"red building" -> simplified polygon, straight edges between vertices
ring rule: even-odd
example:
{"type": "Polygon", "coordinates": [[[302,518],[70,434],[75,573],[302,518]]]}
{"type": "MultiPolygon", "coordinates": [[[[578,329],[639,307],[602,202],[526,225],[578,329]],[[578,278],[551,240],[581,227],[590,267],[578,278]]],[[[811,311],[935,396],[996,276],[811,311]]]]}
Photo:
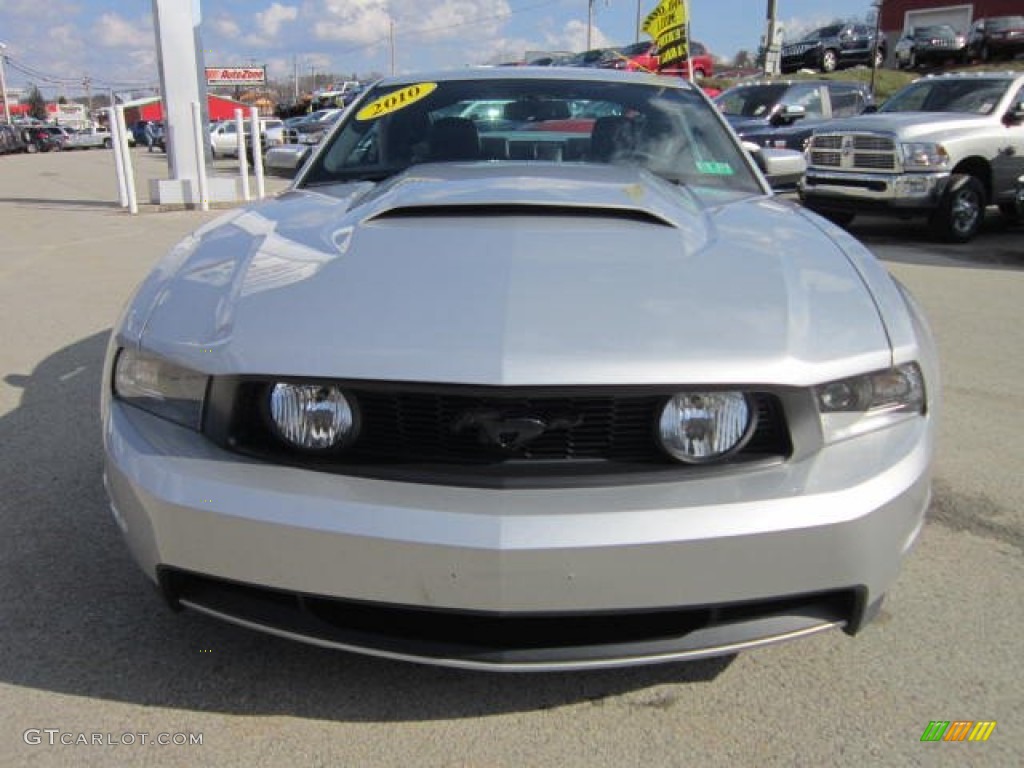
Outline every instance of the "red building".
{"type": "MultiPolygon", "coordinates": [[[[126,124],[130,125],[140,120],[162,121],[164,117],[162,101],[159,96],[153,96],[124,104],[126,124]]],[[[250,105],[213,94],[208,94],[208,112],[210,121],[234,118],[235,109],[241,108],[248,117],[250,105]]]]}
{"type": "Polygon", "coordinates": [[[955,0],[882,0],[881,6],[880,26],[887,38],[890,52],[904,32],[915,27],[937,24],[949,24],[960,32],[967,34],[971,25],[975,20],[986,17],[1024,14],[1024,0],[975,0],[971,2],[959,2],[955,0]]]}

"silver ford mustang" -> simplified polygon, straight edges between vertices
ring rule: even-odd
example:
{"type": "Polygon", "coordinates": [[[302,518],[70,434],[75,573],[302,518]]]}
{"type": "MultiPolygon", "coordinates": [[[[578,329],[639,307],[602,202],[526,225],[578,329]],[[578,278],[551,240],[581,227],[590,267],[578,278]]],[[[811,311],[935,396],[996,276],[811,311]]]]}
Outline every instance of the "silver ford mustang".
{"type": "Polygon", "coordinates": [[[280,636],[378,656],[476,669],[562,670],[660,662],[725,654],[838,626],[853,635],[873,617],[924,522],[938,400],[936,358],[927,326],[913,300],[866,249],[839,227],[772,195],[764,173],[777,159],[749,155],[705,96],[686,82],[630,73],[527,68],[451,72],[383,80],[367,90],[306,161],[288,193],[229,214],[177,244],[138,289],[112,333],[102,396],[105,474],[112,510],[134,557],[170,603],[280,636]]]}

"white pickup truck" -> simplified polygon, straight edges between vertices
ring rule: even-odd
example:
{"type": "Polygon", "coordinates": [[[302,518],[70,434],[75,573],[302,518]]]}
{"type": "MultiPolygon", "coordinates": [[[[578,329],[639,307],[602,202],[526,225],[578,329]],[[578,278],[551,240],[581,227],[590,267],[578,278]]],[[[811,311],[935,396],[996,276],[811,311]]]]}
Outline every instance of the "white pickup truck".
{"type": "MultiPolygon", "coordinates": [[[[73,132],[69,136],[63,147],[66,150],[74,149],[111,148],[113,141],[110,132],[101,128],[94,127],[73,132]]],[[[135,145],[134,139],[129,132],[128,141],[130,147],[135,145]]]]}
{"type": "Polygon", "coordinates": [[[918,215],[928,217],[932,231],[942,241],[967,242],[980,230],[987,206],[997,206],[1009,218],[1019,218],[1017,184],[1024,171],[1024,72],[984,72],[924,77],[892,96],[877,113],[832,122],[815,130],[806,147],[807,171],[800,190],[804,205],[844,225],[859,213],[885,213],[906,217],[918,215]]]}

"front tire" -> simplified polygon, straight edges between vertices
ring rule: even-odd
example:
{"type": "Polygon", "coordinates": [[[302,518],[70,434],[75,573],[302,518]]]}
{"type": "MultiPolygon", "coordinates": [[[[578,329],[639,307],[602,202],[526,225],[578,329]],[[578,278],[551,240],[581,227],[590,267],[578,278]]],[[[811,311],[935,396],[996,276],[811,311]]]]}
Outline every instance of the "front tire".
{"type": "Polygon", "coordinates": [[[830,73],[836,71],[838,64],[838,57],[836,51],[832,49],[827,49],[823,52],[822,57],[821,68],[823,72],[830,73]]]}
{"type": "Polygon", "coordinates": [[[108,138],[103,141],[103,147],[106,149],[111,149],[112,147],[112,140],[108,138]]]}
{"type": "Polygon", "coordinates": [[[985,191],[980,181],[973,176],[957,174],[952,177],[938,207],[932,214],[929,220],[930,227],[935,236],[942,241],[954,243],[967,243],[980,231],[984,216],[986,201],[985,191]]]}

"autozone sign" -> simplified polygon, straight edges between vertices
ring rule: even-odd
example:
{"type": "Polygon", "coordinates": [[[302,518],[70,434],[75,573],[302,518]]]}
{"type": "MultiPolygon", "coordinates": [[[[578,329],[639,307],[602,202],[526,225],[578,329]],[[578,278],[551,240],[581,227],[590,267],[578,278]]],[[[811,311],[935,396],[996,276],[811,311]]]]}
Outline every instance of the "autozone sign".
{"type": "Polygon", "coordinates": [[[266,83],[265,66],[251,66],[249,67],[206,67],[206,73],[207,85],[258,84],[266,83]]]}

